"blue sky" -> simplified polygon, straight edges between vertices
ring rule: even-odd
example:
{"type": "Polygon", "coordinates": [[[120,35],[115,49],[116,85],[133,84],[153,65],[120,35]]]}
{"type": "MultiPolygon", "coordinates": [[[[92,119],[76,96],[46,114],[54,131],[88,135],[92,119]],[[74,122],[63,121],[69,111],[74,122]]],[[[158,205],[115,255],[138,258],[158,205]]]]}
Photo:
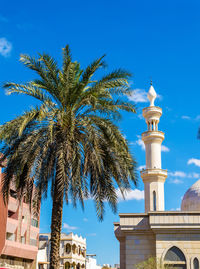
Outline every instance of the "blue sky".
{"type": "MultiPolygon", "coordinates": [[[[45,0],[41,1],[10,1],[2,0],[0,12],[0,82],[11,81],[19,82],[31,80],[34,74],[22,66],[18,61],[20,53],[27,53],[34,56],[38,52],[47,52],[54,56],[60,61],[61,57],[61,50],[66,44],[70,44],[74,58],[79,61],[84,67],[94,59],[106,53],[106,60],[108,64],[107,72],[118,67],[126,68],[134,74],[131,81],[132,89],[135,90],[133,97],[137,104],[138,111],[137,115],[130,115],[124,114],[120,126],[130,143],[131,150],[140,166],[145,165],[145,153],[141,145],[140,134],[146,130],[146,125],[141,116],[141,111],[143,107],[147,106],[145,93],[148,89],[151,77],[155,88],[160,97],[155,103],[164,109],[159,128],[167,134],[163,144],[166,148],[162,155],[162,166],[170,171],[165,185],[166,209],[171,210],[180,208],[181,199],[185,192],[194,182],[200,178],[200,142],[197,138],[197,132],[200,125],[199,96],[200,88],[200,2],[192,0],[188,1],[181,0],[155,1],[114,0],[56,1],[45,0]]],[[[71,205],[64,207],[63,222],[63,232],[72,231],[87,237],[87,253],[95,253],[99,263],[119,263],[119,245],[113,234],[113,222],[119,220],[118,215],[113,215],[108,207],[106,211],[105,220],[101,223],[97,220],[92,200],[87,200],[84,213],[80,207],[73,209],[71,205]]],[[[18,115],[33,104],[31,99],[21,96],[6,96],[1,89],[0,94],[0,124],[18,115]]],[[[143,185],[140,178],[138,190],[129,194],[129,200],[119,202],[119,212],[143,212],[144,208],[143,191],[143,185]]],[[[48,199],[42,204],[41,215],[41,232],[50,232],[51,203],[48,199]]]]}

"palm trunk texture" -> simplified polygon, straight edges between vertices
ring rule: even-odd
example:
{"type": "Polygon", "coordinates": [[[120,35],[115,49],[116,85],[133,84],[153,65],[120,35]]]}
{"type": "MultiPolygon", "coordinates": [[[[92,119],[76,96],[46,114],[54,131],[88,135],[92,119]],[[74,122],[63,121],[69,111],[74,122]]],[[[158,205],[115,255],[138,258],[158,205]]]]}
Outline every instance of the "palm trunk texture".
{"type": "Polygon", "coordinates": [[[50,269],[59,269],[60,267],[60,240],[62,224],[62,220],[63,202],[63,198],[64,192],[60,193],[60,191],[58,191],[58,188],[56,180],[55,181],[55,186],[53,200],[52,218],[51,221],[51,242],[50,261],[50,269]]]}

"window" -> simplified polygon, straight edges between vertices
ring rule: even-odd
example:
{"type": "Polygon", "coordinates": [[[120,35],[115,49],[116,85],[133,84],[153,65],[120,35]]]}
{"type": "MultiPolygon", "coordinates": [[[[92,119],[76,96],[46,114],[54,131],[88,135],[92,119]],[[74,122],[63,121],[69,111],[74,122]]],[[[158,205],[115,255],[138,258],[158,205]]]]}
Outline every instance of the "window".
{"type": "Polygon", "coordinates": [[[153,191],[153,211],[156,211],[156,193],[157,192],[153,191]]]}
{"type": "Polygon", "coordinates": [[[165,267],[170,269],[171,268],[186,269],[186,260],[184,255],[182,251],[178,248],[174,246],[169,249],[166,254],[164,260],[165,267]]]}
{"type": "Polygon", "coordinates": [[[13,217],[11,216],[13,216],[15,212],[8,210],[8,217],[11,218],[13,217]]]}
{"type": "Polygon", "coordinates": [[[197,258],[196,257],[193,261],[193,269],[199,269],[199,262],[197,258]]]}
{"type": "Polygon", "coordinates": [[[25,244],[25,236],[21,236],[21,243],[25,244]]]}
{"type": "Polygon", "coordinates": [[[16,234],[7,232],[6,235],[6,239],[10,241],[15,241],[15,235],[16,234]]]}
{"type": "Polygon", "coordinates": [[[37,246],[37,240],[35,239],[30,239],[30,245],[35,246],[37,246]]]}
{"type": "Polygon", "coordinates": [[[66,252],[68,255],[71,251],[71,246],[68,242],[68,244],[66,244],[66,252]]]}
{"type": "Polygon", "coordinates": [[[34,219],[31,219],[31,226],[38,227],[38,220],[34,219]]]}
{"type": "Polygon", "coordinates": [[[11,189],[10,192],[10,196],[16,199],[17,199],[17,192],[11,189]]]}

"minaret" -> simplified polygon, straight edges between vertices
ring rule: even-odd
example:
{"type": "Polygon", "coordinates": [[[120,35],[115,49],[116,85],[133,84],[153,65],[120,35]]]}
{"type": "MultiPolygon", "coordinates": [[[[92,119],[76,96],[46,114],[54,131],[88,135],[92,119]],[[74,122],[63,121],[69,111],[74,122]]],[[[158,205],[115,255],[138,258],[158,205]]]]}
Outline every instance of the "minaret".
{"type": "Polygon", "coordinates": [[[148,131],[142,133],[142,139],[145,145],[146,155],[146,169],[141,171],[141,176],[143,180],[144,184],[145,200],[145,212],[154,211],[165,211],[164,200],[164,183],[166,179],[167,175],[167,171],[161,168],[161,145],[164,139],[164,134],[162,131],[158,131],[158,125],[160,118],[162,114],[162,108],[154,106],[154,102],[157,96],[153,86],[151,84],[148,94],[148,98],[150,102],[150,106],[143,109],[143,116],[147,124],[148,131]]]}

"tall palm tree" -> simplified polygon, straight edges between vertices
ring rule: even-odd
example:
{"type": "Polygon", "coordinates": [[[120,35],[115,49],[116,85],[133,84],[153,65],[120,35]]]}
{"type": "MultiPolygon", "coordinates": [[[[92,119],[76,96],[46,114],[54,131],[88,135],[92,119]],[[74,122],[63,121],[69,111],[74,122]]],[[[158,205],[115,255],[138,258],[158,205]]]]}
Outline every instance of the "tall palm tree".
{"type": "Polygon", "coordinates": [[[104,213],[104,201],[108,202],[115,213],[117,208],[117,199],[116,188],[120,189],[122,193],[131,186],[131,182],[137,183],[135,171],[135,162],[130,152],[126,141],[116,124],[116,120],[120,118],[120,111],[135,112],[134,105],[126,100],[126,95],[130,93],[129,85],[127,80],[130,76],[129,72],[119,69],[104,76],[98,80],[92,79],[97,70],[105,66],[104,56],[96,60],[85,69],[81,69],[79,63],[72,60],[69,48],[67,45],[63,50],[63,59],[62,66],[60,70],[55,60],[47,54],[40,54],[35,58],[23,54],[20,59],[25,66],[37,73],[38,78],[25,84],[7,83],[4,86],[8,94],[25,94],[39,100],[39,105],[31,109],[20,116],[6,123],[0,127],[0,139],[3,143],[2,150],[3,156],[0,162],[7,158],[7,165],[3,179],[2,188],[5,202],[8,201],[9,186],[14,175],[17,191],[20,196],[26,194],[30,201],[33,194],[29,183],[32,178],[37,189],[35,203],[46,197],[50,187],[53,202],[51,224],[51,238],[50,269],[59,269],[59,250],[62,221],[63,199],[67,203],[71,198],[75,207],[78,200],[84,208],[84,200],[90,196],[95,201],[97,215],[102,221],[104,213]]]}

